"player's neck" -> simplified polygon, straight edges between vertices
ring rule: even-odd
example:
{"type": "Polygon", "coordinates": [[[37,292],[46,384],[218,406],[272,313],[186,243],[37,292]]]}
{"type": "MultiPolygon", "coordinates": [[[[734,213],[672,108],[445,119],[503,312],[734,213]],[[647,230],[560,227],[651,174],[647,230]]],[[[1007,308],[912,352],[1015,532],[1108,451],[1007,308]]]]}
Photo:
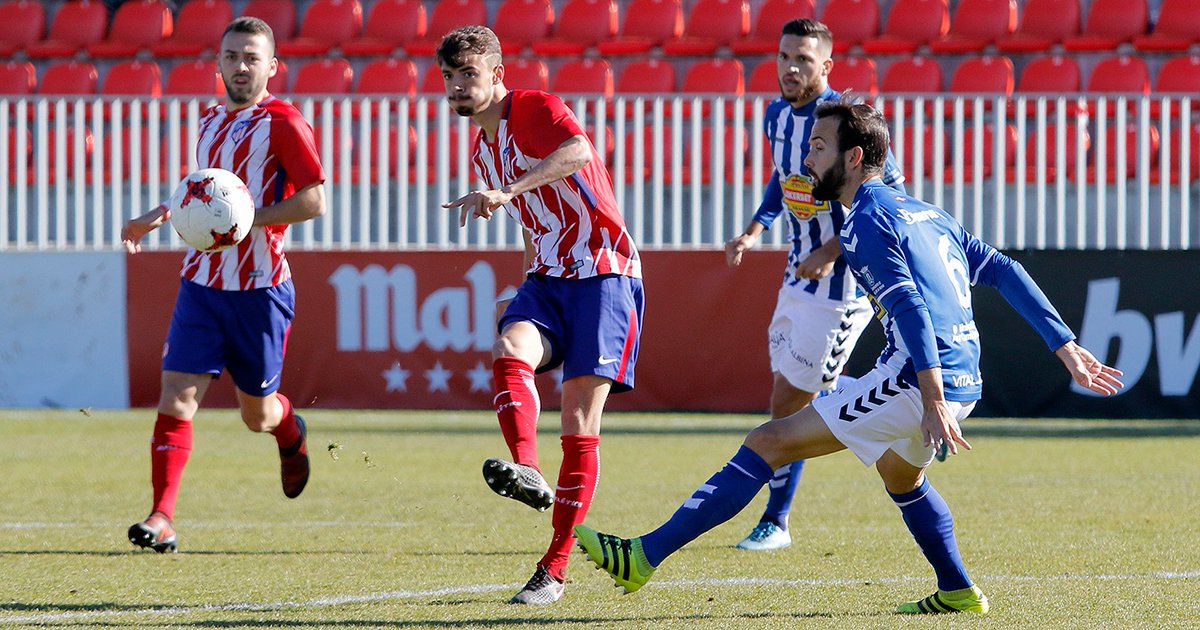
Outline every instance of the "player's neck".
{"type": "Polygon", "coordinates": [[[800,109],[816,101],[828,88],[828,83],[822,83],[817,91],[810,97],[800,101],[788,103],[789,105],[795,109],[800,109]]]}
{"type": "Polygon", "coordinates": [[[227,98],[225,102],[225,107],[227,112],[234,112],[251,107],[255,106],[263,101],[269,95],[267,92],[263,92],[255,98],[242,103],[235,103],[227,98]]]}
{"type": "Polygon", "coordinates": [[[842,190],[838,200],[841,205],[845,208],[850,208],[861,187],[866,183],[874,179],[881,179],[880,175],[874,174],[868,175],[859,174],[848,176],[846,184],[842,190]]]}
{"type": "Polygon", "coordinates": [[[471,117],[474,123],[482,129],[486,139],[494,141],[505,108],[507,104],[508,90],[501,84],[494,87],[492,103],[488,107],[471,117]]]}

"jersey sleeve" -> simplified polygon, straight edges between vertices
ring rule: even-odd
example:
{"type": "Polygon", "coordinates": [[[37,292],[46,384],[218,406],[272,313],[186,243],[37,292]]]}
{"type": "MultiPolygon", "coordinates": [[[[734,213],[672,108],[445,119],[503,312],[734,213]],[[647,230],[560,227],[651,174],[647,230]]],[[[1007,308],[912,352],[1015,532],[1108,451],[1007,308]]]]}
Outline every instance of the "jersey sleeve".
{"type": "Polygon", "coordinates": [[[905,178],[890,148],[889,148],[886,156],[882,179],[884,183],[899,191],[904,194],[907,194],[906,188],[904,184],[905,178]]]}
{"type": "Polygon", "coordinates": [[[851,223],[847,234],[842,236],[843,254],[851,266],[859,271],[868,291],[893,320],[917,371],[940,366],[936,336],[927,305],[918,290],[895,230],[885,221],[880,213],[859,213],[851,223]]]}
{"type": "Polygon", "coordinates": [[[763,198],[752,219],[769,229],[782,211],[783,205],[783,194],[777,171],[773,171],[766,185],[763,198]]]}
{"type": "Polygon", "coordinates": [[[544,158],[555,150],[567,140],[577,135],[586,135],[571,111],[561,99],[548,93],[536,91],[524,91],[512,94],[513,102],[509,118],[509,124],[514,138],[521,150],[531,157],[544,158]]]}
{"type": "Polygon", "coordinates": [[[996,288],[1006,300],[1043,340],[1050,350],[1055,350],[1076,337],[1036,282],[1032,279],[1021,264],[966,232],[967,241],[972,249],[966,249],[972,273],[972,284],[981,283],[996,288]],[[981,259],[977,268],[974,259],[981,259]],[[971,250],[978,250],[983,252],[973,254],[971,250]]]}
{"type": "Polygon", "coordinates": [[[298,190],[315,183],[323,182],[326,177],[319,159],[311,126],[304,118],[298,114],[294,115],[275,117],[272,122],[274,126],[271,131],[271,141],[276,144],[275,153],[287,176],[289,182],[298,190]]]}

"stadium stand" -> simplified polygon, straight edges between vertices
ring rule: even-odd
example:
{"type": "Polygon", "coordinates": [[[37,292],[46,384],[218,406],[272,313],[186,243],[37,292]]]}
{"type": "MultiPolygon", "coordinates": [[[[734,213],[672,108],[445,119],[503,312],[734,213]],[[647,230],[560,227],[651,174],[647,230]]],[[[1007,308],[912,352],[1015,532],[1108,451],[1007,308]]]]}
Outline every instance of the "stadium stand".
{"type": "Polygon", "coordinates": [[[1085,27],[1079,35],[1067,37],[1063,40],[1063,45],[1066,50],[1076,52],[1094,52],[1115,51],[1120,44],[1130,43],[1134,38],[1146,34],[1148,25],[1148,8],[1145,0],[1091,0],[1085,27]]]}
{"type": "Polygon", "coordinates": [[[86,46],[88,55],[97,58],[128,58],[159,43],[172,36],[174,28],[174,17],[166,3],[161,0],[134,0],[125,2],[119,6],[111,22],[107,37],[103,40],[86,46]]]}
{"type": "Polygon", "coordinates": [[[749,33],[750,23],[750,6],[747,0],[699,0],[689,11],[685,26],[684,34],[678,38],[664,42],[662,48],[666,54],[681,56],[704,56],[713,55],[720,48],[729,46],[732,41],[743,38],[749,33]]]}
{"type": "Polygon", "coordinates": [[[505,69],[505,85],[511,89],[526,89],[547,90],[549,83],[549,73],[546,64],[539,59],[523,58],[509,59],[504,65],[505,69]]]}
{"type": "Polygon", "coordinates": [[[746,37],[730,42],[729,47],[733,54],[742,56],[773,55],[777,50],[782,27],[788,20],[803,18],[816,18],[815,0],[765,0],[758,10],[753,29],[746,37]]]}
{"type": "Polygon", "coordinates": [[[100,91],[101,95],[114,96],[144,96],[157,97],[162,95],[161,70],[156,62],[135,59],[120,62],[112,66],[105,75],[100,91]]]}
{"type": "Polygon", "coordinates": [[[949,11],[947,0],[894,0],[889,11],[883,33],[878,37],[866,39],[862,44],[863,51],[872,54],[914,54],[921,45],[941,38],[947,34],[949,27],[949,11]]]}
{"type": "Polygon", "coordinates": [[[502,43],[502,48],[507,55],[518,54],[537,41],[548,37],[554,22],[554,10],[550,0],[504,0],[498,8],[492,27],[502,43]]]}
{"type": "Polygon", "coordinates": [[[941,38],[929,42],[930,51],[936,54],[954,54],[979,53],[999,39],[1007,37],[1014,33],[1017,23],[1017,0],[960,0],[954,12],[949,32],[941,38]]]}
{"type": "Polygon", "coordinates": [[[650,95],[669,94],[677,91],[678,83],[676,71],[673,65],[660,59],[649,58],[636,60],[625,64],[619,73],[616,85],[616,92],[629,95],[643,94],[650,95]]]}
{"type": "Polygon", "coordinates": [[[9,60],[0,66],[0,96],[25,96],[35,93],[37,86],[37,76],[33,64],[27,61],[9,60]]]}
{"type": "Polygon", "coordinates": [[[426,35],[411,41],[405,46],[406,53],[411,57],[431,58],[442,37],[451,30],[466,25],[487,23],[487,7],[482,0],[442,0],[434,4],[426,35]]]}
{"type": "Polygon", "coordinates": [[[624,22],[618,36],[597,43],[597,48],[601,55],[645,55],[653,48],[660,45],[664,42],[676,39],[683,34],[684,20],[681,0],[633,0],[627,5],[624,22]]]}
{"type": "Polygon", "coordinates": [[[98,83],[98,73],[96,67],[91,62],[71,60],[53,63],[43,72],[38,88],[38,93],[45,95],[91,95],[97,93],[98,83]]]}
{"type": "Polygon", "coordinates": [[[370,95],[378,95],[394,97],[407,96],[411,97],[416,95],[417,89],[417,72],[416,65],[409,59],[382,58],[372,60],[361,68],[355,92],[359,94],[370,95]]]}
{"type": "Polygon", "coordinates": [[[619,12],[616,0],[570,0],[563,5],[553,29],[553,35],[531,43],[535,54],[555,57],[562,56],[580,55],[600,41],[613,38],[617,34],[619,12]]]}
{"type": "Polygon", "coordinates": [[[306,62],[299,67],[291,87],[290,94],[299,95],[326,95],[350,93],[353,80],[353,70],[349,62],[344,59],[319,59],[306,62]]]}
{"type": "Polygon", "coordinates": [[[865,40],[875,38],[879,33],[880,10],[877,0],[828,0],[821,14],[820,20],[827,25],[834,34],[833,49],[834,54],[845,53],[865,40]]]}
{"type": "MultiPolygon", "coordinates": [[[[1006,56],[969,56],[955,68],[947,89],[950,94],[979,95],[989,97],[984,102],[984,111],[992,111],[992,98],[999,96],[1007,98],[1013,94],[1014,86],[1014,69],[1012,61],[1006,56]]],[[[963,104],[964,116],[970,118],[973,114],[973,102],[967,99],[963,104]]]]}
{"type": "Polygon", "coordinates": [[[767,59],[760,62],[752,69],[751,74],[746,86],[747,94],[775,96],[779,95],[779,87],[777,75],[777,63],[775,59],[767,59]]]}
{"type": "Polygon", "coordinates": [[[289,71],[288,64],[280,58],[277,62],[277,69],[276,74],[268,79],[268,89],[271,94],[287,94],[289,85],[289,71]]]}
{"type": "Polygon", "coordinates": [[[1136,49],[1143,52],[1181,52],[1187,50],[1189,46],[1200,43],[1200,3],[1193,0],[1162,0],[1153,31],[1148,35],[1141,35],[1134,37],[1133,44],[1136,49]]]}
{"type": "Polygon", "coordinates": [[[388,56],[401,49],[410,42],[427,36],[426,8],[420,0],[378,0],[371,8],[366,18],[363,33],[358,37],[342,42],[341,47],[344,54],[348,56],[388,56]]]}
{"type": "Polygon", "coordinates": [[[197,59],[175,63],[168,73],[163,90],[164,96],[216,96],[224,94],[222,83],[216,62],[211,59],[197,59]]]}
{"type": "Polygon", "coordinates": [[[1059,45],[1066,38],[1078,35],[1081,11],[1079,0],[1027,0],[1021,10],[1019,25],[1013,35],[998,39],[996,45],[999,51],[1012,54],[1027,53],[1042,53],[1050,50],[1052,46],[1059,45]]]}
{"type": "Polygon", "coordinates": [[[194,57],[204,54],[214,54],[224,29],[233,18],[233,10],[229,0],[192,0],[181,7],[175,21],[175,28],[171,37],[159,42],[151,43],[149,47],[154,56],[170,58],[183,57],[194,57]]]}
{"type": "Polygon", "coordinates": [[[23,51],[32,44],[41,40],[45,33],[46,15],[42,3],[25,0],[9,0],[0,5],[0,23],[5,25],[4,34],[0,46],[0,57],[10,57],[18,51],[23,51]]]}
{"type": "Polygon", "coordinates": [[[277,54],[282,56],[305,57],[323,56],[359,35],[362,28],[362,7],[358,0],[314,0],[309,6],[303,17],[298,35],[294,38],[277,43],[277,54]]]}
{"type": "MultiPolygon", "coordinates": [[[[1018,95],[1023,94],[1043,96],[1078,93],[1082,85],[1082,74],[1078,64],[1073,57],[1061,55],[1044,55],[1035,58],[1027,63],[1020,77],[1015,91],[1018,95]]],[[[1036,112],[1036,102],[1031,100],[1027,102],[1025,116],[1033,116],[1036,112]]],[[[1067,109],[1067,115],[1074,115],[1078,111],[1072,100],[1067,109]]]]}
{"type": "Polygon", "coordinates": [[[614,94],[614,79],[611,66],[606,60],[600,59],[583,58],[571,60],[563,64],[555,71],[551,84],[551,92],[564,96],[577,95],[601,95],[607,98],[612,98],[614,94]]]}
{"type": "Polygon", "coordinates": [[[295,33],[297,17],[297,10],[296,3],[286,0],[249,0],[245,5],[240,15],[257,17],[263,20],[271,27],[277,44],[288,41],[295,33]]]}
{"type": "Polygon", "coordinates": [[[867,57],[852,56],[840,58],[835,62],[830,74],[829,81],[832,88],[844,92],[850,90],[859,95],[874,97],[878,92],[878,88],[876,66],[873,60],[867,57]]]}
{"type": "MultiPolygon", "coordinates": [[[[728,97],[745,95],[745,72],[742,63],[735,59],[713,58],[715,59],[701,59],[690,66],[684,76],[680,92],[685,95],[718,95],[728,97]]],[[[683,117],[691,116],[691,103],[685,100],[683,104],[683,117]]],[[[710,105],[706,100],[702,106],[702,116],[706,118],[710,117],[710,105]]],[[[725,114],[727,118],[733,115],[733,104],[727,101],[725,114]]]]}
{"type": "Polygon", "coordinates": [[[103,40],[108,29],[108,12],[102,3],[88,0],[74,0],[60,6],[54,16],[47,39],[31,44],[24,49],[26,56],[36,59],[68,58],[83,50],[90,45],[103,40]]]}

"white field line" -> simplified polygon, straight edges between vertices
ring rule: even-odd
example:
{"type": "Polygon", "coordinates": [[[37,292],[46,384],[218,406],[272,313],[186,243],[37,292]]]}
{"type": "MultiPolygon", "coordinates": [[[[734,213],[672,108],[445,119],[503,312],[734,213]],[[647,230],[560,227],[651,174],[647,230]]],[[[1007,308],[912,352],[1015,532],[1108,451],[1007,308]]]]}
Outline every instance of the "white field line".
{"type": "MultiPolygon", "coordinates": [[[[9,616],[0,616],[0,625],[18,623],[35,624],[65,621],[90,620],[121,616],[133,616],[143,618],[222,612],[264,612],[411,599],[443,597],[449,595],[485,593],[518,589],[522,584],[483,584],[414,591],[394,591],[357,595],[346,595],[326,597],[301,602],[289,601],[278,602],[217,604],[183,607],[153,607],[129,610],[101,610],[9,616]]],[[[837,586],[870,583],[891,583],[929,580],[929,576],[896,576],[887,577],[844,579],[804,579],[734,578],[691,580],[667,580],[650,584],[648,588],[691,588],[697,586],[837,586]]],[[[1179,572],[1154,572],[1143,574],[1118,574],[1096,575],[1072,574],[1048,576],[1017,575],[1013,576],[986,576],[980,578],[979,582],[990,583],[998,582],[1095,581],[1187,580],[1200,578],[1200,570],[1179,572]]]]}
{"type": "MultiPolygon", "coordinates": [[[[315,528],[330,528],[350,526],[361,527],[400,528],[413,527],[414,523],[387,521],[380,522],[308,521],[291,523],[285,522],[257,523],[251,522],[188,522],[187,529],[266,529],[284,527],[291,529],[315,528]]],[[[122,526],[109,522],[0,522],[0,530],[25,530],[48,529],[108,529],[122,526]]]]}

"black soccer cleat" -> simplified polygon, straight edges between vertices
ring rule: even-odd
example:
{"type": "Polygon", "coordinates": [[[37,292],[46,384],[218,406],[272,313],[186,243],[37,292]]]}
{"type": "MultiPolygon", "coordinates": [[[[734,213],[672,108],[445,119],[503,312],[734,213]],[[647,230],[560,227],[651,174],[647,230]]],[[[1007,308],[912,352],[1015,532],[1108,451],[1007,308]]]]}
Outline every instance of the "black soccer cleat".
{"type": "Polygon", "coordinates": [[[493,458],[485,461],[483,465],[483,475],[488,487],[501,496],[506,496],[523,503],[539,511],[545,511],[553,505],[554,493],[538,470],[530,466],[493,458]]]}
{"type": "Polygon", "coordinates": [[[297,442],[287,449],[279,449],[280,457],[282,489],[287,498],[297,498],[305,488],[310,475],[310,468],[306,440],[306,425],[302,417],[296,413],[295,417],[299,430],[300,436],[297,442]]]}
{"type": "Polygon", "coordinates": [[[159,553],[177,552],[177,538],[170,519],[160,512],[153,512],[145,521],[129,526],[128,537],[131,543],[142,548],[150,548],[159,553]]]}

